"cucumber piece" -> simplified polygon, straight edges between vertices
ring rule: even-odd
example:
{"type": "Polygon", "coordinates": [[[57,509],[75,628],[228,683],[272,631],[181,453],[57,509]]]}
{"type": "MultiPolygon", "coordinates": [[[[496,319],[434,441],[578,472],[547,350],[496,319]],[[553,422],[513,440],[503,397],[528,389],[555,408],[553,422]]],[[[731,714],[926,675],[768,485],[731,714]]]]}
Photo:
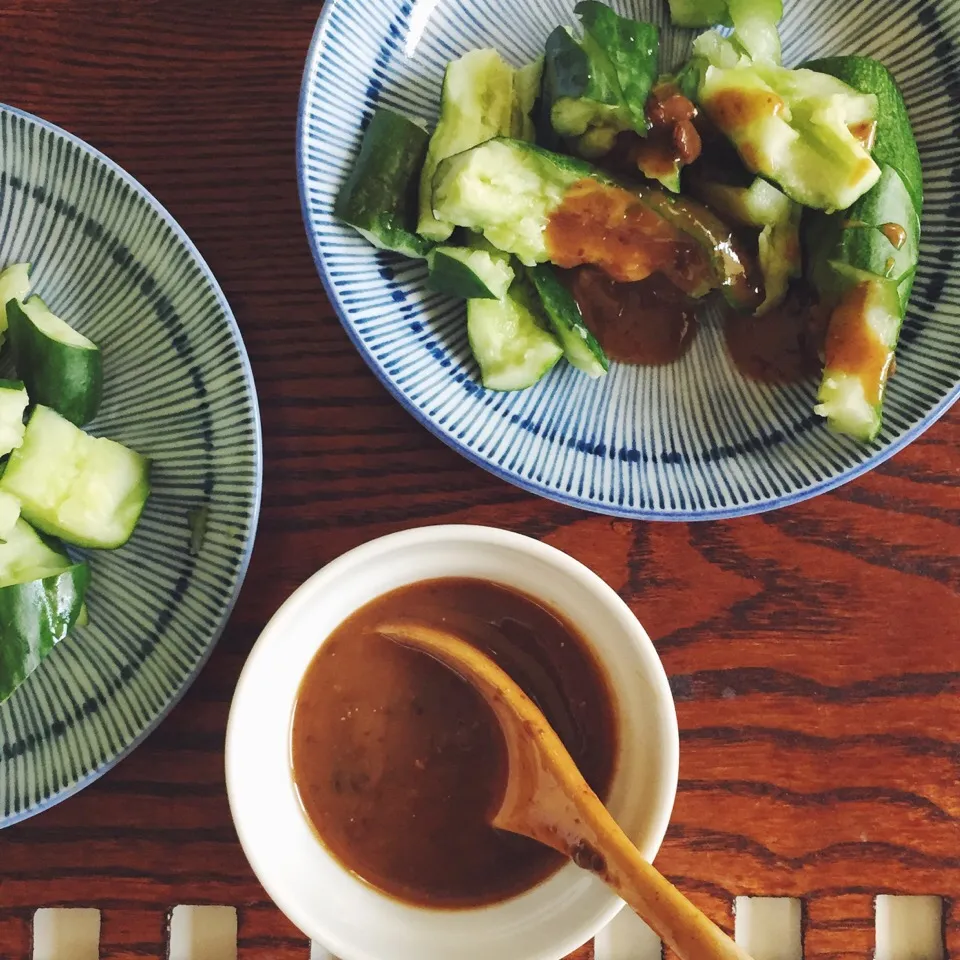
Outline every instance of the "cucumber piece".
{"type": "Polygon", "coordinates": [[[541,264],[527,270],[528,274],[539,295],[545,313],[549,319],[553,331],[563,347],[564,355],[569,363],[594,379],[605,375],[609,367],[609,361],[603,349],[585,323],[577,301],[558,277],[554,268],[549,264],[541,264]]]}
{"type": "Polygon", "coordinates": [[[923,178],[920,158],[904,99],[895,78],[884,65],[870,58],[855,56],[841,56],[811,61],[801,65],[806,69],[833,76],[863,94],[875,95],[877,99],[876,128],[872,156],[879,165],[892,167],[900,176],[911,198],[917,217],[922,216],[923,198],[923,178]]]}
{"type": "Polygon", "coordinates": [[[880,429],[883,397],[902,321],[899,293],[895,282],[848,270],[847,275],[857,279],[843,294],[831,314],[825,346],[825,362],[815,413],[827,418],[830,429],[865,442],[873,441],[880,429]]]}
{"type": "Polygon", "coordinates": [[[101,352],[95,343],[75,330],[51,311],[39,296],[34,295],[22,303],[15,300],[8,304],[9,337],[18,374],[23,380],[32,401],[49,406],[78,426],[88,423],[96,414],[101,401],[103,380],[101,352]]]}
{"type": "Polygon", "coordinates": [[[861,93],[833,77],[809,70],[789,70],[767,62],[729,68],[707,67],[699,92],[699,101],[710,120],[735,146],[748,169],[777,183],[790,198],[804,205],[830,212],[848,207],[877,183],[881,171],[849,127],[859,123],[873,122],[877,113],[877,97],[861,93]]]}
{"type": "Polygon", "coordinates": [[[545,58],[541,57],[515,72],[514,81],[510,136],[516,139],[532,142],[536,137],[535,125],[532,118],[541,87],[544,62],[545,58]]]}
{"type": "Polygon", "coordinates": [[[526,266],[549,259],[544,234],[549,216],[560,204],[566,191],[580,180],[599,175],[593,167],[581,161],[550,152],[526,142],[501,138],[496,138],[445,160],[439,165],[434,180],[434,208],[441,219],[482,233],[496,248],[516,255],[526,266]]]}
{"type": "Polygon", "coordinates": [[[20,504],[18,499],[12,495],[0,490],[0,544],[7,542],[12,531],[20,518],[20,504]]]}
{"type": "Polygon", "coordinates": [[[0,343],[3,343],[3,336],[8,328],[7,305],[11,300],[23,301],[27,296],[31,287],[30,275],[32,267],[30,263],[19,263],[8,266],[0,272],[0,343]]]}
{"type": "Polygon", "coordinates": [[[718,25],[732,26],[727,0],[669,0],[670,19],[674,26],[689,28],[700,28],[718,25]]]}
{"type": "Polygon", "coordinates": [[[8,541],[0,545],[0,701],[5,700],[37,667],[40,663],[77,623],[84,608],[84,597],[91,577],[86,563],[73,564],[66,554],[51,547],[26,523],[20,519],[11,532],[8,541]]]}
{"type": "MultiPolygon", "coordinates": [[[[41,535],[22,518],[16,521],[7,532],[5,542],[0,545],[0,588],[57,575],[70,567],[72,562],[60,544],[41,535]]],[[[0,634],[0,645],[2,645],[2,634],[0,634]]]]}
{"type": "Polygon", "coordinates": [[[758,248],[759,263],[764,282],[765,298],[756,311],[759,316],[781,302],[786,294],[790,280],[800,277],[802,270],[802,254],[800,236],[802,208],[774,186],[761,178],[756,178],[748,188],[701,180],[692,185],[693,193],[728,221],[759,229],[758,248]]]}
{"type": "Polygon", "coordinates": [[[18,497],[24,517],[39,530],[80,546],[109,549],[121,546],[132,534],[149,494],[149,460],[110,439],[89,436],[50,408],[38,404],[28,421],[22,445],[13,452],[0,482],[0,489],[18,497]]]}
{"type": "Polygon", "coordinates": [[[23,383],[19,381],[0,380],[0,456],[4,456],[22,444],[25,429],[23,421],[23,415],[29,403],[29,398],[23,383]]]}
{"type": "Polygon", "coordinates": [[[498,391],[522,390],[535,384],[555,365],[563,354],[563,348],[546,328],[547,320],[541,314],[536,295],[519,277],[502,300],[469,300],[467,304],[468,336],[472,352],[479,366],[484,387],[498,391]]]}
{"type": "Polygon", "coordinates": [[[920,224],[907,188],[896,169],[884,165],[878,184],[846,211],[834,215],[812,214],[808,216],[804,230],[811,279],[823,297],[830,297],[838,283],[832,272],[830,264],[841,263],[877,276],[896,280],[904,313],[908,304],[919,256],[920,224]]]}
{"type": "Polygon", "coordinates": [[[473,235],[469,246],[439,246],[430,251],[427,258],[430,272],[428,282],[432,289],[463,299],[503,299],[515,277],[509,256],[493,247],[481,236],[473,235]]]}
{"type": "MultiPolygon", "coordinates": [[[[442,162],[436,173],[434,195],[436,207],[445,219],[479,232],[498,248],[515,255],[526,267],[550,260],[547,232],[551,219],[569,196],[576,200],[577,191],[595,184],[602,189],[609,187],[632,204],[647,209],[642,220],[658,233],[654,240],[695,241],[705,252],[713,272],[704,289],[689,291],[701,296],[714,286],[719,286],[727,300],[739,309],[754,309],[762,298],[754,280],[752,267],[728,226],[705,207],[685,197],[674,197],[656,188],[634,185],[628,191],[587,163],[519,141],[497,138],[442,162]]],[[[615,255],[630,254],[630,250],[611,247],[615,255]]],[[[638,228],[638,244],[644,240],[638,228]]]]}
{"type": "Polygon", "coordinates": [[[548,146],[558,149],[561,138],[573,139],[576,150],[583,157],[598,157],[610,151],[621,131],[632,130],[642,134],[649,128],[645,104],[657,74],[659,31],[655,25],[622,18],[607,6],[594,0],[583,0],[574,7],[583,24],[583,37],[577,41],[568,27],[559,27],[549,36],[546,44],[542,107],[545,141],[548,146]]]}
{"type": "Polygon", "coordinates": [[[439,122],[430,140],[421,173],[418,233],[432,241],[441,242],[450,238],[454,225],[437,213],[433,192],[433,179],[438,166],[443,160],[497,136],[511,133],[514,99],[514,71],[495,50],[475,50],[450,63],[446,69],[441,95],[439,122]]]}
{"type": "Polygon", "coordinates": [[[424,258],[432,245],[416,233],[417,207],[417,181],[427,148],[428,133],[411,120],[386,108],[380,108],[374,114],[366,131],[354,167],[338,193],[333,211],[336,216],[356,230],[377,248],[396,252],[414,258],[424,258]]]}

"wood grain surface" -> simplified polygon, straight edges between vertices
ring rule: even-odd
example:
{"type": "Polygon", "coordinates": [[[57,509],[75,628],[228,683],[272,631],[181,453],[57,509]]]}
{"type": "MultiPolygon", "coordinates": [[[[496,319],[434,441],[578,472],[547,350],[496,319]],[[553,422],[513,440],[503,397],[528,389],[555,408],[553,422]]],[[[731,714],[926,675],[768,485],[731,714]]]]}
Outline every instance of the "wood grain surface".
{"type": "MultiPolygon", "coordinates": [[[[885,892],[960,896],[960,409],[871,475],[809,502],[760,517],[698,525],[614,522],[533,498],[474,468],[422,429],[389,398],[350,345],[324,296],[302,229],[296,185],[294,139],[300,72],[320,5],[316,0],[6,0],[0,11],[0,99],[61,125],[107,153],[146,185],[185,227],[219,277],[243,331],[259,389],[265,448],[263,512],[250,571],[232,622],[198,682],[158,732],[107,776],[65,804],[0,834],[0,957],[21,960],[29,957],[31,912],[41,905],[97,906],[103,911],[102,958],[162,957],[167,912],[178,903],[234,904],[239,908],[240,958],[304,958],[304,938],[271,906],[249,870],[232,829],[224,789],[222,750],[229,699],[246,654],[269,616],[300,582],[335,555],[383,533],[430,522],[471,522],[497,525],[545,539],[588,564],[624,596],[656,642],[674,686],[682,734],[681,783],[673,822],[657,865],[729,929],[735,895],[803,896],[807,960],[868,958],[873,944],[873,896],[885,892]]],[[[945,912],[946,939],[960,957],[960,918],[951,902],[945,912]]]]}

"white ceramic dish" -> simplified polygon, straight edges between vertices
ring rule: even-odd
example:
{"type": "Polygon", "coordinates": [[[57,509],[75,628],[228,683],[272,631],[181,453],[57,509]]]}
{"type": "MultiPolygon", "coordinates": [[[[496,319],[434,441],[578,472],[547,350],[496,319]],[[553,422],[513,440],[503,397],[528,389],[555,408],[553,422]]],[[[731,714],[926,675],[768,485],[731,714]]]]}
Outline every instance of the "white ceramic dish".
{"type": "Polygon", "coordinates": [[[651,641],[620,596],[590,570],[558,550],[518,534],[477,526],[433,526],[387,536],[355,549],[329,564],[300,587],[271,619],[254,648],[239,680],[229,718],[226,747],[226,779],[231,809],[242,846],[264,888],[295,925],[344,960],[557,960],[595,935],[620,910],[621,902],[595,877],[570,864],[529,892],[504,902],[472,910],[434,910],[405,905],[376,891],[341,866],[319,842],[301,809],[291,777],[289,751],[292,714],[299,683],[317,649],[337,625],[358,608],[383,593],[414,581],[445,576],[471,576],[509,584],[563,612],[590,640],[610,682],[619,713],[620,747],[608,807],[647,858],[654,858],[667,828],[677,786],[679,745],[676,717],[667,678],[651,641]]]}

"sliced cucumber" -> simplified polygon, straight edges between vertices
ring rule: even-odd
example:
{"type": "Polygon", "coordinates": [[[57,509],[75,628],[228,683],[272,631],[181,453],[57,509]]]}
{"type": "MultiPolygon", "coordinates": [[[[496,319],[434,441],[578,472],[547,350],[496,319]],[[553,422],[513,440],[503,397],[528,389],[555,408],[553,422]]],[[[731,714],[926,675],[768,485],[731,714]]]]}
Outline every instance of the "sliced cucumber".
{"type": "Polygon", "coordinates": [[[7,311],[7,304],[12,300],[23,301],[27,296],[31,287],[30,273],[31,269],[31,263],[17,263],[9,266],[0,272],[0,344],[3,340],[3,335],[8,328],[7,311]]]}
{"type": "Polygon", "coordinates": [[[32,296],[24,302],[11,301],[8,306],[9,335],[18,374],[23,380],[32,401],[49,406],[78,426],[86,424],[95,416],[101,402],[103,378],[101,352],[95,343],[75,330],[51,311],[39,296],[32,296]]]}
{"type": "Polygon", "coordinates": [[[539,315],[540,307],[535,294],[523,280],[517,279],[502,300],[470,300],[467,305],[468,335],[472,352],[480,367],[483,385],[488,389],[500,391],[522,390],[535,384],[554,366],[563,354],[563,349],[554,336],[547,330],[545,318],[539,315]]]}
{"type": "Polygon", "coordinates": [[[12,529],[6,542],[0,545],[0,701],[6,699],[36,668],[40,663],[77,623],[84,608],[84,598],[89,581],[89,567],[84,563],[74,564],[66,554],[45,542],[26,522],[20,519],[12,529]]]}
{"type": "Polygon", "coordinates": [[[585,324],[577,301],[558,277],[552,265],[544,263],[528,270],[528,274],[538,293],[545,313],[549,319],[553,330],[561,344],[567,361],[593,378],[603,376],[609,368],[609,361],[602,347],[585,324]]]}
{"type": "Polygon", "coordinates": [[[0,544],[7,542],[20,517],[20,503],[16,497],[0,490],[0,544]]]}
{"type": "Polygon", "coordinates": [[[376,247],[397,252],[413,258],[424,258],[432,245],[416,233],[417,207],[417,182],[426,151],[428,139],[427,132],[411,120],[386,108],[380,108],[374,115],[368,127],[352,171],[339,192],[334,207],[334,214],[357,231],[376,247]]]}
{"type": "Polygon", "coordinates": [[[468,246],[457,246],[445,245],[434,248],[427,257],[430,272],[428,282],[433,289],[462,299],[503,299],[515,277],[508,255],[496,249],[481,236],[472,234],[468,246]]]}
{"type": "Polygon", "coordinates": [[[510,136],[514,138],[533,142],[536,137],[535,124],[532,115],[540,92],[544,62],[543,57],[541,57],[516,71],[514,77],[513,103],[510,136]]]}
{"type": "Polygon", "coordinates": [[[443,160],[497,136],[511,134],[514,99],[514,71],[495,50],[475,50],[450,63],[446,69],[441,96],[439,121],[429,143],[420,179],[420,212],[417,230],[424,238],[439,242],[448,240],[455,226],[435,213],[433,201],[433,178],[438,166],[443,160]]]}
{"type": "Polygon", "coordinates": [[[815,413],[827,418],[830,429],[865,442],[873,440],[880,430],[883,398],[902,321],[900,299],[895,281],[865,275],[864,279],[850,286],[841,297],[831,314],[825,348],[825,363],[815,413]]]}
{"type": "Polygon", "coordinates": [[[89,436],[50,408],[38,404],[28,421],[22,445],[13,452],[0,482],[0,489],[19,498],[23,516],[39,529],[76,545],[107,549],[121,546],[132,535],[149,493],[149,460],[110,439],[89,436]]]}
{"type": "Polygon", "coordinates": [[[23,383],[19,381],[0,380],[0,456],[4,456],[21,445],[25,429],[23,421],[23,415],[29,403],[29,398],[23,383]]]}

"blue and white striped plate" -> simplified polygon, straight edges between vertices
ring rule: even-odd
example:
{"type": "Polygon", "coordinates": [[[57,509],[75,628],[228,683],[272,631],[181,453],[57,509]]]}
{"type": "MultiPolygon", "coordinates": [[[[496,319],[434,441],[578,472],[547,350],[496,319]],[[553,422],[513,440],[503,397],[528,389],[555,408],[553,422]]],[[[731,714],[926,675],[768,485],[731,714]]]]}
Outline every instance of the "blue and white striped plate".
{"type": "MultiPolygon", "coordinates": [[[[607,377],[596,383],[562,363],[534,388],[523,393],[499,394],[481,390],[467,344],[463,305],[425,289],[425,265],[375,251],[332,216],[332,203],[359,147],[361,124],[380,103],[431,121],[435,116],[444,64],[473,47],[494,47],[517,66],[541,54],[545,38],[557,24],[575,22],[570,0],[327,0],[306,62],[297,142],[304,219],[321,275],[344,326],[376,374],[411,413],[442,439],[477,463],[520,487],[582,508],[632,518],[688,520],[738,516],[779,507],[813,496],[865,472],[906,445],[941,415],[960,394],[960,285],[952,275],[960,215],[960,3],[950,0],[788,0],[782,30],[785,63],[840,53],[871,55],[885,62],[903,86],[924,163],[926,196],[920,266],[879,439],[868,447],[831,435],[812,411],[817,384],[771,387],[744,380],[730,362],[716,317],[708,318],[685,359],[665,369],[614,365],[607,377]]],[[[666,0],[612,0],[618,11],[662,25],[665,64],[682,60],[694,34],[668,27],[666,0]]]]}
{"type": "MultiPolygon", "coordinates": [[[[100,345],[104,358],[104,397],[99,415],[87,429],[125,443],[152,459],[152,495],[134,536],[121,550],[88,552],[93,581],[87,598],[91,623],[64,640],[0,709],[0,826],[8,825],[61,801],[98,777],[129,752],[158,724],[193,681],[225,625],[247,568],[259,509],[261,477],[260,425],[252,376],[240,332],[215,278],[181,228],[153,197],[111,161],[70,134],[34,117],[0,105],[0,265],[31,260],[36,289],[55,311],[100,345]],[[204,507],[209,510],[206,537],[194,555],[187,515],[204,507]]],[[[11,376],[12,366],[4,353],[2,376],[11,376]]]]}

